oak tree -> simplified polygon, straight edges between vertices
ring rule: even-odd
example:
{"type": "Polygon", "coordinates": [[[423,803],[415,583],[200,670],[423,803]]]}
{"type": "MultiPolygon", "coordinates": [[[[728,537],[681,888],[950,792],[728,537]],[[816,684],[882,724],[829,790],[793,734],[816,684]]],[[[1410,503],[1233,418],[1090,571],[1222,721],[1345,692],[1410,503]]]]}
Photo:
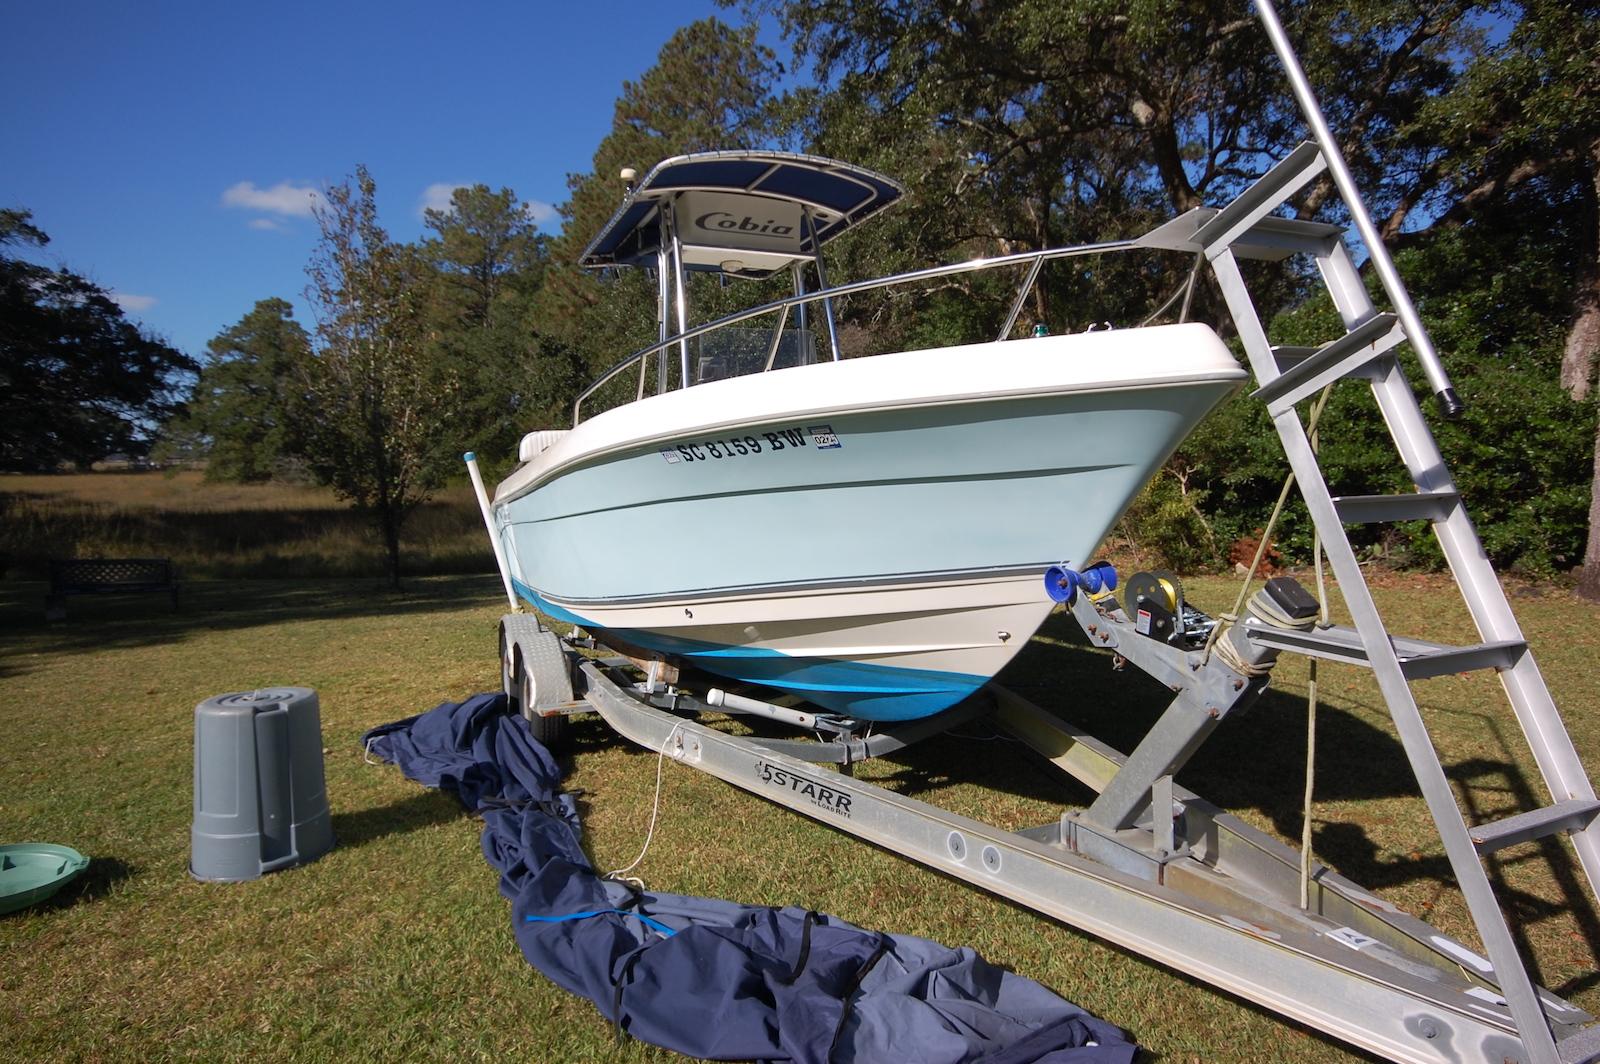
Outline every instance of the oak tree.
{"type": "Polygon", "coordinates": [[[0,209],[0,469],[42,471],[68,464],[81,467],[114,453],[144,455],[157,425],[175,410],[184,376],[196,368],[193,359],[131,323],[107,291],[71,270],[45,267],[19,257],[12,248],[47,245],[47,234],[32,224],[30,211],[0,209]]]}
{"type": "Polygon", "coordinates": [[[315,342],[298,364],[295,409],[301,451],[313,473],[373,518],[381,534],[390,581],[399,589],[401,531],[408,516],[438,488],[459,460],[456,421],[460,404],[460,379],[451,366],[429,359],[425,313],[427,273],[414,248],[394,242],[380,224],[375,200],[376,184],[364,166],[350,180],[329,189],[316,215],[322,236],[309,266],[307,295],[317,315],[315,342]]]}

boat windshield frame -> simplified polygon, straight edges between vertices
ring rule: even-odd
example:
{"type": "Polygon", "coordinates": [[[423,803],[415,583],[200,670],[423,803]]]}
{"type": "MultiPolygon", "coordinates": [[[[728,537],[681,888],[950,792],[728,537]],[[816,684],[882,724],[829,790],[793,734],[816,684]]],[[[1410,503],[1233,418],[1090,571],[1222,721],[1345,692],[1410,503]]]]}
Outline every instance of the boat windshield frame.
{"type": "MultiPolygon", "coordinates": [[[[820,156],[763,149],[690,153],[661,161],[639,182],[630,184],[621,204],[580,256],[579,265],[588,269],[653,268],[656,275],[657,393],[668,391],[671,344],[677,343],[680,388],[694,383],[690,365],[688,283],[691,272],[712,272],[724,278],[761,279],[788,270],[797,297],[806,291],[806,265],[815,271],[832,360],[841,359],[836,319],[830,297],[822,248],[829,240],[875,217],[905,196],[903,185],[871,169],[820,156]],[[676,317],[677,335],[672,335],[671,320],[676,317]]],[[[807,299],[798,306],[797,325],[802,336],[808,331],[807,299]]],[[[769,368],[783,337],[780,323],[767,359],[769,368]]],[[[643,398],[646,370],[642,364],[638,398],[643,398]]]]}
{"type": "MultiPolygon", "coordinates": [[[[677,269],[679,304],[679,331],[669,336],[664,313],[659,318],[659,342],[635,351],[609,368],[574,400],[572,427],[581,424],[583,403],[635,363],[641,365],[636,400],[645,397],[646,361],[651,354],[665,354],[673,345],[679,345],[683,376],[680,388],[694,386],[688,382],[688,341],[770,314],[778,315],[762,373],[772,370],[790,308],[797,308],[802,316],[810,303],[823,301],[836,361],[839,356],[831,302],[838,297],[941,277],[1026,265],[1030,266],[1014,298],[997,340],[1007,340],[1046,261],[1142,250],[1162,250],[1162,245],[1148,241],[1153,232],[1142,237],[980,258],[827,287],[824,279],[818,290],[806,291],[797,268],[795,294],[730,314],[700,325],[686,328],[681,265],[677,269]]],[[[1168,310],[1180,297],[1191,296],[1200,271],[1191,269],[1184,284],[1141,324],[1146,324],[1168,310]]],[[[665,391],[664,358],[658,361],[658,391],[665,391]]],[[[1190,301],[1186,297],[1183,315],[1186,319],[1190,301]]]]}

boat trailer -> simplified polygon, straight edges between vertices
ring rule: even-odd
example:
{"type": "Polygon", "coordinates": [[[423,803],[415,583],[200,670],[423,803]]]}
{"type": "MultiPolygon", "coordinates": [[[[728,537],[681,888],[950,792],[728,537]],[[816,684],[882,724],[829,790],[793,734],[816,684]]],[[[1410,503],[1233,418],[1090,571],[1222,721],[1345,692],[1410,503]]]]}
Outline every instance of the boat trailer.
{"type": "MultiPolygon", "coordinates": [[[[1248,614],[1211,645],[1211,619],[1186,604],[1171,574],[1136,575],[1118,600],[1108,566],[1050,570],[1045,580],[1091,642],[1169,686],[1175,698],[1134,751],[1127,756],[996,683],[937,716],[864,735],[820,712],[764,702],[676,681],[662,664],[612,655],[580,631],[561,637],[530,614],[508,614],[502,619],[501,642],[507,691],[540,738],[556,740],[567,714],[593,710],[621,736],[672,759],[1395,1061],[1530,1061],[1488,959],[1319,864],[1302,885],[1300,853],[1175,784],[1171,778],[1225,718],[1246,708],[1266,687],[1271,661],[1315,621],[1317,602],[1291,579],[1273,580],[1252,598],[1248,614]],[[852,777],[850,767],[981,716],[1099,796],[1037,827],[1009,832],[852,777]],[[695,719],[701,712],[803,717],[817,740],[733,735],[695,719]]],[[[1540,1006],[1566,1061],[1588,1061],[1600,1054],[1600,1028],[1589,1014],[1540,989],[1540,1006]]]]}

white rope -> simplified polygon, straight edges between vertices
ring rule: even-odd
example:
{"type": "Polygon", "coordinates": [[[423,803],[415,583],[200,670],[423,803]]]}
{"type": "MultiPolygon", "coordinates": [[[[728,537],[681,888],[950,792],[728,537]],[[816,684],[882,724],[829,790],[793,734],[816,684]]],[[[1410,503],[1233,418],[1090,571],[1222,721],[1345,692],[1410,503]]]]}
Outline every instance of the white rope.
{"type": "Polygon", "coordinates": [[[655,785],[655,791],[649,825],[644,843],[637,857],[625,867],[606,873],[603,878],[621,880],[634,883],[642,890],[644,882],[636,877],[627,877],[626,873],[630,872],[642,862],[646,855],[651,843],[659,812],[663,775],[663,768],[667,750],[683,725],[680,721],[674,727],[658,753],[658,761],[655,785]]]}
{"type": "MultiPolygon", "coordinates": [[[[1260,539],[1253,559],[1244,576],[1232,611],[1221,614],[1204,647],[1201,658],[1202,666],[1214,651],[1232,668],[1244,675],[1260,675],[1272,665],[1248,669],[1227,641],[1220,638],[1227,628],[1238,622],[1251,584],[1270,544],[1296,478],[1292,470],[1286,477],[1278,498],[1260,539]]],[[[1301,909],[1309,909],[1309,883],[1312,858],[1312,828],[1314,785],[1315,729],[1318,672],[1317,659],[1309,658],[1308,702],[1308,727],[1300,870],[1301,909]]],[[[1320,625],[1327,626],[1329,617],[1320,532],[1314,527],[1313,550],[1320,608],[1320,625]]],[[[1312,407],[1306,428],[1310,446],[1315,456],[1320,442],[1319,421],[1331,396],[1332,383],[1325,386],[1312,407]]]]}
{"type": "Polygon", "coordinates": [[[991,742],[1000,741],[1022,745],[1022,741],[1009,736],[997,734],[987,736],[971,735],[954,731],[946,731],[941,734],[947,737],[965,741],[980,742],[991,742]]]}
{"type": "MultiPolygon", "coordinates": [[[[1228,628],[1239,621],[1252,582],[1269,547],[1295,481],[1292,469],[1286,476],[1278,498],[1258,543],[1255,554],[1242,582],[1232,610],[1218,615],[1218,623],[1212,628],[1201,654],[1201,666],[1207,662],[1228,628]]],[[[1312,407],[1307,426],[1314,452],[1318,431],[1317,426],[1331,394],[1332,383],[1325,387],[1312,407]]]]}
{"type": "MultiPolygon", "coordinates": [[[[1302,910],[1310,910],[1309,884],[1312,860],[1312,832],[1314,800],[1318,659],[1311,656],[1308,661],[1307,739],[1300,870],[1300,900],[1302,910]]],[[[1317,586],[1317,598],[1320,605],[1319,624],[1326,628],[1330,619],[1320,530],[1314,528],[1313,555],[1317,586]]],[[[1319,432],[1314,428],[1309,439],[1315,455],[1319,442],[1319,432]]]]}

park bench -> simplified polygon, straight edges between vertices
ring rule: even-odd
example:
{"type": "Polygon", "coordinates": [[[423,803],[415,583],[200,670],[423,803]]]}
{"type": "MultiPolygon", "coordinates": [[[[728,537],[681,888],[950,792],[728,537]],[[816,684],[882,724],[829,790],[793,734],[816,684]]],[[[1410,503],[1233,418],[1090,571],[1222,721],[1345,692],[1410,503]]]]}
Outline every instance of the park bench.
{"type": "Polygon", "coordinates": [[[179,586],[175,567],[169,559],[79,559],[51,560],[50,565],[50,590],[46,608],[46,620],[63,620],[66,616],[65,598],[72,595],[86,595],[164,592],[170,594],[174,610],[178,608],[179,586]]]}

